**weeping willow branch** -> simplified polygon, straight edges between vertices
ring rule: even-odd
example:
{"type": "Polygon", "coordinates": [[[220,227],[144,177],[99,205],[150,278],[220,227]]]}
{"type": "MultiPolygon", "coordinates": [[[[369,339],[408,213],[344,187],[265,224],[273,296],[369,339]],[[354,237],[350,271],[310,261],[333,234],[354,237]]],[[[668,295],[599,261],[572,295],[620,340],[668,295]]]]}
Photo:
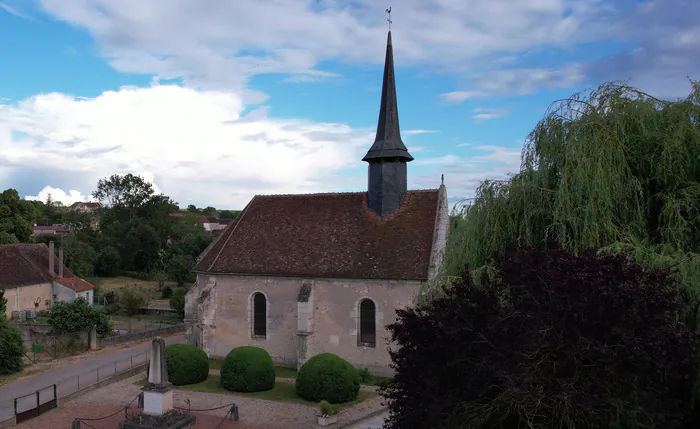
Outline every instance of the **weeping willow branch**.
{"type": "Polygon", "coordinates": [[[590,248],[602,248],[606,251],[624,251],[648,266],[675,265],[686,294],[693,302],[697,314],[700,304],[700,161],[700,83],[691,80],[692,90],[687,98],[671,102],[658,99],[620,82],[607,83],[584,94],[579,93],[551,104],[545,116],[528,136],[522,154],[520,171],[505,180],[486,180],[477,190],[476,197],[459,208],[453,218],[441,276],[425,290],[424,298],[433,296],[459,276],[465,266],[480,269],[486,267],[492,255],[502,253],[510,242],[544,246],[552,240],[577,253],[590,248]]]}

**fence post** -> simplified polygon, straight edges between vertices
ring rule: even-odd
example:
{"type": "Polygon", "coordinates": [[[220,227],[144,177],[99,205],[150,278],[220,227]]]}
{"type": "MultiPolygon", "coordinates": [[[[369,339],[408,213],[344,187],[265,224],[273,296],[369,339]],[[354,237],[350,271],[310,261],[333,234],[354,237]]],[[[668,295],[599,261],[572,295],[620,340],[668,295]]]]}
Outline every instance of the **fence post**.
{"type": "Polygon", "coordinates": [[[131,368],[133,368],[133,356],[130,357],[131,364],[131,368]]]}
{"type": "Polygon", "coordinates": [[[54,406],[57,407],[57,384],[55,384],[53,385],[54,401],[54,406]]]}
{"type": "Polygon", "coordinates": [[[97,380],[95,381],[99,382],[99,368],[97,368],[97,380]]]}
{"type": "Polygon", "coordinates": [[[14,413],[16,417],[17,414],[17,398],[15,398],[14,401],[14,413]]]}
{"type": "Polygon", "coordinates": [[[37,412],[37,416],[40,415],[40,392],[38,391],[36,391],[36,396],[37,412]]]}

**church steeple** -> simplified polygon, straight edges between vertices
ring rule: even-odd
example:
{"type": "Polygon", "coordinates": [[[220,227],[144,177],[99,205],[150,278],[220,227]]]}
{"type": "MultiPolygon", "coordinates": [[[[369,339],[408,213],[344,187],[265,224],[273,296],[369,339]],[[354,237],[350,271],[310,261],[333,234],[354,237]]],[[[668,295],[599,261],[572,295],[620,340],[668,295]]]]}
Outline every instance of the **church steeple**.
{"type": "Polygon", "coordinates": [[[376,135],[374,143],[362,160],[369,163],[368,192],[368,207],[381,216],[384,216],[398,209],[403,201],[407,188],[407,172],[406,163],[414,159],[409,153],[400,136],[397,100],[395,83],[391,31],[389,31],[387,44],[380,110],[376,135]]]}

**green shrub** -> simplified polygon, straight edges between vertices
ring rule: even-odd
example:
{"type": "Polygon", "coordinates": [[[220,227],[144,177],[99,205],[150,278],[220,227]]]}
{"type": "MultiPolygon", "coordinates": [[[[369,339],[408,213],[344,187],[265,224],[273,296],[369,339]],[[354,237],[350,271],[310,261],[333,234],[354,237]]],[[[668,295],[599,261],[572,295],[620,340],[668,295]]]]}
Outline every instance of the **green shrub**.
{"type": "Polygon", "coordinates": [[[242,392],[254,392],[270,390],[274,387],[275,379],[275,371],[271,356],[264,349],[250,346],[244,346],[233,349],[226,357],[222,366],[221,373],[221,383],[222,387],[228,390],[242,392]]]}
{"type": "Polygon", "coordinates": [[[326,416],[333,416],[338,414],[339,412],[339,407],[336,405],[332,404],[325,400],[322,400],[319,404],[320,412],[321,410],[321,415],[326,416]]]}
{"type": "Polygon", "coordinates": [[[0,314],[0,375],[5,375],[15,373],[21,371],[23,367],[23,355],[24,349],[21,334],[19,329],[15,324],[5,320],[5,313],[0,314]]]}
{"type": "Polygon", "coordinates": [[[177,386],[200,383],[208,378],[209,370],[209,359],[205,352],[201,349],[195,346],[187,344],[174,344],[166,346],[165,355],[169,382],[177,386]]]}
{"type": "Polygon", "coordinates": [[[339,356],[328,353],[323,353],[315,356],[305,363],[300,370],[296,382],[296,391],[299,396],[308,400],[315,401],[325,400],[334,404],[346,402],[356,399],[360,386],[360,377],[356,368],[339,356]]]}
{"type": "Polygon", "coordinates": [[[173,290],[171,286],[165,286],[163,290],[161,295],[162,299],[168,299],[172,296],[173,292],[173,290]]]}

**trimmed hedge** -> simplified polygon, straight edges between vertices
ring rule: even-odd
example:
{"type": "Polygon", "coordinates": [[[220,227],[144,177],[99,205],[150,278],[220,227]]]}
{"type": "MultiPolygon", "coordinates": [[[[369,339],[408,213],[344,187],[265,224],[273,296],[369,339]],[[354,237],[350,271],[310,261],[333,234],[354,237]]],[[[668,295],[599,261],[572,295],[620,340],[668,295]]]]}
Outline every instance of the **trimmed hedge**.
{"type": "Polygon", "coordinates": [[[268,353],[262,348],[250,346],[243,346],[234,349],[226,356],[221,369],[221,383],[222,387],[228,390],[240,392],[256,392],[270,390],[275,386],[275,372],[272,359],[268,353]]]}
{"type": "Polygon", "coordinates": [[[313,357],[303,365],[298,374],[296,381],[296,392],[302,398],[313,401],[325,400],[334,404],[351,401],[357,398],[360,386],[360,377],[356,368],[339,356],[327,352],[313,357]]]}
{"type": "Polygon", "coordinates": [[[209,370],[209,359],[205,352],[201,349],[195,346],[187,344],[174,344],[166,346],[165,353],[169,382],[176,386],[200,383],[208,378],[209,370]]]}

